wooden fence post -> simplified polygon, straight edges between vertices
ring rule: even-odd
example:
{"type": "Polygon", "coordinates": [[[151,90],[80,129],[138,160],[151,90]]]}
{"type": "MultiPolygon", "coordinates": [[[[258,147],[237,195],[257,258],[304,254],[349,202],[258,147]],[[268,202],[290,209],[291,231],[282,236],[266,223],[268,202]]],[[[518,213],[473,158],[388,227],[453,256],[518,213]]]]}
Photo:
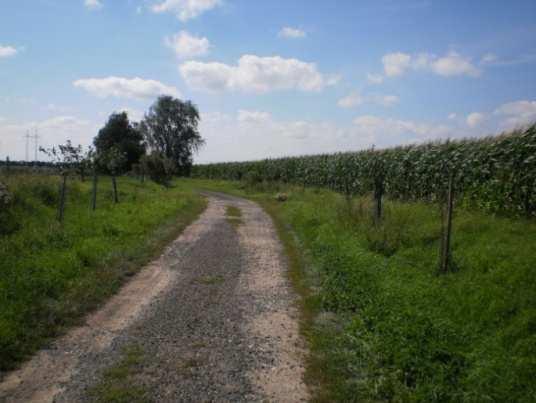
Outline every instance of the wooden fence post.
{"type": "Polygon", "coordinates": [[[117,191],[117,187],[116,176],[114,175],[112,175],[113,195],[114,193],[114,203],[119,203],[118,193],[117,191]]]}
{"type": "Polygon", "coordinates": [[[384,185],[382,176],[375,178],[374,199],[375,203],[374,214],[375,223],[377,224],[381,223],[383,211],[382,206],[382,201],[384,190],[384,185]]]}
{"type": "Polygon", "coordinates": [[[447,197],[443,208],[442,227],[443,231],[442,235],[440,255],[440,273],[447,273],[451,264],[451,237],[452,227],[453,205],[454,192],[453,185],[453,176],[451,173],[449,177],[447,197]]]}
{"type": "Polygon", "coordinates": [[[95,169],[93,174],[93,178],[92,197],[92,202],[91,206],[93,212],[94,211],[96,210],[97,202],[97,193],[98,177],[96,169],[95,169]]]}
{"type": "Polygon", "coordinates": [[[57,218],[60,223],[63,223],[64,219],[65,205],[66,197],[67,175],[67,173],[62,173],[62,181],[60,187],[60,200],[59,205],[58,214],[57,218]]]}

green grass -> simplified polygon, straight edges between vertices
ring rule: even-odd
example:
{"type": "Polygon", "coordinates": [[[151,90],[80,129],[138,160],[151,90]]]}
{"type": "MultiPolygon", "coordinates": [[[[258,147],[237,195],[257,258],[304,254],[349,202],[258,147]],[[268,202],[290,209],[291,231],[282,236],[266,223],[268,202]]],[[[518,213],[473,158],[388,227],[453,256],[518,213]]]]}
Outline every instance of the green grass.
{"type": "Polygon", "coordinates": [[[120,204],[113,204],[110,178],[100,178],[97,212],[89,209],[91,184],[73,180],[69,182],[65,221],[62,227],[56,220],[59,177],[18,174],[0,178],[13,194],[12,206],[0,211],[0,316],[0,370],[10,369],[67,327],[77,323],[86,312],[95,308],[116,291],[125,280],[162,251],[163,247],[178,235],[182,229],[195,219],[205,206],[205,201],[190,189],[178,186],[167,189],[149,182],[142,184],[131,178],[119,178],[120,204]]]}
{"type": "Polygon", "coordinates": [[[237,207],[229,205],[230,206],[226,206],[226,217],[228,222],[236,228],[237,227],[244,222],[241,220],[242,214],[241,210],[237,207]]]}
{"type": "Polygon", "coordinates": [[[375,227],[371,215],[371,201],[366,198],[357,198],[348,203],[341,195],[324,190],[291,188],[265,183],[249,190],[238,183],[210,181],[187,181],[189,185],[242,195],[260,201],[275,220],[291,262],[290,276],[303,297],[304,319],[302,330],[308,339],[312,350],[308,371],[309,383],[322,386],[315,389],[315,401],[490,402],[532,402],[536,400],[536,287],[536,223],[532,220],[497,217],[459,208],[455,210],[453,237],[453,256],[456,270],[446,275],[438,275],[440,224],[438,206],[421,203],[386,202],[384,223],[375,227]],[[274,193],[285,191],[290,197],[285,203],[273,203],[274,193]]]}
{"type": "Polygon", "coordinates": [[[99,383],[90,390],[89,394],[95,402],[110,403],[142,403],[149,402],[148,391],[137,381],[136,376],[141,373],[144,361],[144,353],[142,347],[135,345],[129,345],[124,348],[122,352],[122,356],[118,363],[105,370],[99,383]]]}

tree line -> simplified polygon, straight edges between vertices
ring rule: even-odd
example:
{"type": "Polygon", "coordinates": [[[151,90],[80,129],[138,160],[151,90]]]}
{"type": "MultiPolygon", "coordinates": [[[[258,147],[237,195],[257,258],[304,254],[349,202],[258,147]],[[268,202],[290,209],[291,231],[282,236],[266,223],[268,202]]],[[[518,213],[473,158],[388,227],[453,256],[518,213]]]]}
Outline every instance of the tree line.
{"type": "MultiPolygon", "coordinates": [[[[130,172],[138,176],[143,182],[146,176],[164,186],[169,186],[173,175],[188,176],[192,168],[194,155],[204,143],[198,129],[200,115],[197,107],[190,101],[184,101],[168,96],[161,96],[153,104],[140,122],[131,122],[126,112],[113,112],[93,141],[93,145],[85,153],[81,145],[73,145],[71,141],[46,149],[40,147],[40,151],[48,156],[49,162],[26,163],[6,161],[1,164],[6,174],[17,171],[20,166],[55,171],[61,176],[57,218],[61,223],[64,218],[68,178],[77,174],[83,182],[88,177],[92,177],[93,183],[91,206],[92,210],[96,210],[99,175],[111,176],[114,202],[118,204],[119,200],[116,177],[130,172]]],[[[2,188],[2,194],[9,194],[8,190],[2,188]]]]}

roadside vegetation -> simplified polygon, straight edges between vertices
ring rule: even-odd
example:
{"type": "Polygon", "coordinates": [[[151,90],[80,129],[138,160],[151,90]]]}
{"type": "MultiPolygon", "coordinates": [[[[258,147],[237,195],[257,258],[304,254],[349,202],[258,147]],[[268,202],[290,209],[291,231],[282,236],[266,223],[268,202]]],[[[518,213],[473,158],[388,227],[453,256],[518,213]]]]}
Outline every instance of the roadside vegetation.
{"type": "Polygon", "coordinates": [[[316,390],[315,401],[446,401],[459,402],[505,401],[532,402],[536,394],[536,309],[536,278],[534,274],[536,242],[536,223],[530,219],[495,216],[473,209],[457,207],[454,214],[452,237],[452,267],[448,274],[440,274],[438,270],[441,230],[441,214],[437,204],[384,200],[383,219],[379,225],[374,218],[374,199],[370,196],[347,197],[333,191],[267,182],[230,182],[210,180],[188,180],[189,186],[233,193],[258,200],[274,218],[291,262],[290,277],[303,298],[304,321],[302,331],[309,341],[312,351],[308,371],[309,382],[316,390]],[[274,196],[285,192],[288,200],[279,203],[274,196]]]}
{"type": "Polygon", "coordinates": [[[117,290],[124,281],[158,253],[203,210],[205,203],[200,196],[179,186],[165,188],[148,181],[144,183],[132,178],[124,177],[118,178],[120,203],[115,203],[111,181],[102,181],[97,202],[99,207],[95,212],[90,209],[91,183],[71,180],[68,189],[64,222],[60,224],[57,219],[58,190],[59,178],[54,176],[33,174],[16,174],[0,178],[9,190],[11,200],[8,208],[3,208],[0,212],[2,234],[0,241],[0,370],[7,370],[41,346],[46,339],[62,332],[64,327],[74,324],[86,312],[94,308],[117,290]]]}
{"type": "Polygon", "coordinates": [[[199,112],[193,103],[162,95],[153,104],[141,122],[130,122],[125,112],[113,113],[94,139],[94,147],[87,150],[70,142],[41,150],[47,157],[47,163],[35,163],[30,166],[7,160],[0,165],[0,373],[13,368],[52,337],[59,334],[114,293],[125,280],[162,251],[163,247],[177,236],[204,208],[205,200],[193,191],[175,186],[173,176],[187,174],[191,168],[193,154],[205,143],[198,132],[199,112]]]}

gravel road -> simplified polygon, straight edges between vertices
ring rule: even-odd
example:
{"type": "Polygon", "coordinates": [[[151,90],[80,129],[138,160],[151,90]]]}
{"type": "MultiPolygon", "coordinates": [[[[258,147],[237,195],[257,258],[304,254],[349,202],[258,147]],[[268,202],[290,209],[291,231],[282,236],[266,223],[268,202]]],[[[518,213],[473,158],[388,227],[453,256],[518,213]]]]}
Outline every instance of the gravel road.
{"type": "Polygon", "coordinates": [[[100,310],[89,317],[84,326],[73,330],[0,382],[0,402],[90,402],[94,396],[89,392],[100,382],[105,371],[121,360],[126,347],[134,346],[144,354],[135,376],[136,386],[145,392],[149,402],[294,402],[307,401],[309,397],[303,378],[304,344],[299,335],[296,302],[286,276],[286,262],[271,219],[256,203],[217,193],[206,193],[209,202],[206,211],[171,244],[160,258],[143,269],[100,310]],[[242,214],[240,223],[230,223],[225,214],[228,206],[238,207],[242,214]]]}

